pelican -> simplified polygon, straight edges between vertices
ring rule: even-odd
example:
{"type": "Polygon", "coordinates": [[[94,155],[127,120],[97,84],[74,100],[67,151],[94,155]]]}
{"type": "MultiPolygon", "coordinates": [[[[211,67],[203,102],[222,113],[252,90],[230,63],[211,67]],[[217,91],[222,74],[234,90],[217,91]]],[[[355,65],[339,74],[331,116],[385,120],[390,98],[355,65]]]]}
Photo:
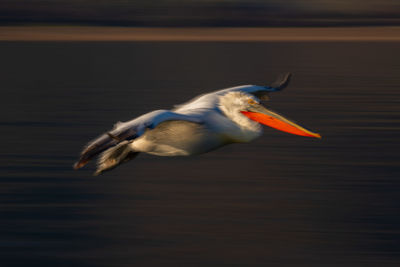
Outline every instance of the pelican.
{"type": "Polygon", "coordinates": [[[268,100],[268,93],[281,90],[287,86],[291,76],[290,72],[282,75],[273,83],[269,86],[248,85],[233,87],[201,95],[182,105],[177,106],[171,110],[159,110],[153,111],[126,122],[117,122],[112,129],[89,143],[82,151],[79,159],[74,165],[74,169],[78,169],[84,166],[93,158],[98,155],[97,169],[94,175],[98,175],[134,158],[141,152],[161,156],[187,156],[205,153],[231,143],[241,143],[250,142],[262,134],[261,124],[292,134],[309,137],[322,138],[319,134],[310,131],[292,121],[265,107],[260,101],[268,100]]]}

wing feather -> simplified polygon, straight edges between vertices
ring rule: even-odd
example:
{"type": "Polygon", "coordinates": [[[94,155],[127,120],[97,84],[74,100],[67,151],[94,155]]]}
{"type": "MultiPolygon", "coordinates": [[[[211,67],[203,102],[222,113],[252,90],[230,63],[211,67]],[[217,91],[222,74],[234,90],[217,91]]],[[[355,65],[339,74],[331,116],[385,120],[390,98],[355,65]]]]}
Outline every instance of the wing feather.
{"type": "Polygon", "coordinates": [[[105,133],[87,144],[87,145],[82,151],[79,160],[74,165],[74,169],[79,169],[85,165],[94,157],[110,148],[115,146],[124,141],[131,141],[139,137],[144,133],[146,129],[152,129],[162,122],[169,120],[182,120],[201,123],[200,119],[194,116],[185,115],[166,110],[158,110],[143,115],[133,120],[126,122],[117,122],[112,130],[105,133]]]}

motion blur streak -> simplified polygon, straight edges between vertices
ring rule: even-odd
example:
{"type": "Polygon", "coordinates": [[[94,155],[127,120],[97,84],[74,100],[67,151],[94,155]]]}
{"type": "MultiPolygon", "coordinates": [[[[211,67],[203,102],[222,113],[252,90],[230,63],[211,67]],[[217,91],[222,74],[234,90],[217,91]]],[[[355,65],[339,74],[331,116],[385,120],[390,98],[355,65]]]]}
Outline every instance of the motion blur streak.
{"type": "Polygon", "coordinates": [[[286,43],[144,42],[140,43],[34,42],[2,42],[0,46],[0,106],[1,162],[0,171],[0,252],[1,266],[73,266],[77,267],[110,266],[116,267],[129,266],[339,266],[352,267],[399,266],[400,254],[399,178],[400,86],[400,43],[336,43],[320,42],[286,43]],[[156,108],[167,108],[214,88],[223,88],[243,83],[260,84],[274,80],[276,75],[291,70],[295,78],[287,89],[272,96],[271,107],[321,133],[323,139],[302,138],[266,128],[264,135],[251,144],[231,146],[197,157],[173,159],[144,156],[104,176],[93,178],[90,171],[75,172],[70,168],[82,144],[117,120],[126,120],[156,108]]]}
{"type": "Polygon", "coordinates": [[[55,1],[37,0],[1,0],[0,5],[0,23],[14,24],[19,23],[93,25],[151,26],[257,26],[325,26],[386,25],[400,25],[400,3],[396,0],[309,0],[293,0],[289,1],[269,0],[209,0],[205,1],[193,0],[180,1],[176,0],[154,0],[150,1],[136,0],[59,0],[55,1]]]}

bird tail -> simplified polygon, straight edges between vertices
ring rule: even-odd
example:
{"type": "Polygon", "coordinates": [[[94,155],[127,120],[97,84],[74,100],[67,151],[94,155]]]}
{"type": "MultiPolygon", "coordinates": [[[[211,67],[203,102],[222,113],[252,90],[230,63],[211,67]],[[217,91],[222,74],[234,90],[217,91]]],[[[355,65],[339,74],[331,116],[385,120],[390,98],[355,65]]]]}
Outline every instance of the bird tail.
{"type": "Polygon", "coordinates": [[[79,159],[74,165],[74,169],[78,169],[83,167],[84,166],[94,157],[111,147],[116,145],[119,142],[113,138],[112,137],[109,133],[106,133],[97,138],[88,144],[84,150],[82,151],[79,159]]]}
{"type": "Polygon", "coordinates": [[[131,142],[127,141],[124,141],[115,146],[108,149],[103,152],[99,157],[97,164],[97,169],[94,175],[98,175],[104,172],[112,169],[123,163],[124,163],[136,157],[140,153],[136,151],[133,151],[130,146],[131,142]]]}
{"type": "Polygon", "coordinates": [[[119,144],[126,140],[131,140],[136,139],[137,135],[134,129],[130,128],[126,128],[120,127],[121,123],[117,123],[112,131],[104,133],[104,134],[90,142],[86,147],[81,153],[79,160],[74,164],[74,169],[79,169],[86,165],[91,159],[110,148],[119,144]]]}

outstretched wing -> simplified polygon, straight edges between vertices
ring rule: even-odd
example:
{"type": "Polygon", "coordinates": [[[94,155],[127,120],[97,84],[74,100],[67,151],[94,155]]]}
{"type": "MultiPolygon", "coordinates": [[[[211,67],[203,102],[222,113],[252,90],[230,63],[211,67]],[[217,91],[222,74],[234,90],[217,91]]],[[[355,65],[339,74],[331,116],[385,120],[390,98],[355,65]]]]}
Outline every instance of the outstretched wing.
{"type": "Polygon", "coordinates": [[[249,85],[245,85],[227,88],[206,94],[198,96],[184,104],[175,106],[174,111],[184,113],[192,112],[196,110],[213,109],[218,109],[220,96],[224,95],[231,92],[239,91],[255,95],[258,98],[262,100],[268,100],[268,93],[273,92],[279,91],[283,89],[288,85],[290,81],[291,76],[290,72],[279,75],[275,82],[268,86],[249,85]]]}
{"type": "Polygon", "coordinates": [[[260,99],[264,100],[268,100],[268,93],[273,92],[279,91],[283,89],[288,86],[291,77],[291,73],[285,73],[280,75],[279,75],[277,79],[271,85],[267,86],[246,86],[241,89],[241,90],[254,95],[260,99]]]}
{"type": "Polygon", "coordinates": [[[283,89],[288,86],[289,83],[292,75],[288,72],[289,73],[284,73],[278,76],[279,77],[275,80],[276,81],[269,86],[265,86],[271,91],[278,91],[283,89]]]}
{"type": "Polygon", "coordinates": [[[85,165],[94,157],[111,147],[115,146],[124,141],[127,141],[135,139],[139,137],[144,133],[146,129],[152,129],[162,122],[170,120],[183,120],[197,123],[201,123],[201,119],[199,117],[180,114],[166,110],[158,110],[143,115],[137,118],[127,122],[118,122],[111,131],[108,131],[92,141],[84,148],[78,161],[74,165],[74,169],[79,169],[85,165]]]}

